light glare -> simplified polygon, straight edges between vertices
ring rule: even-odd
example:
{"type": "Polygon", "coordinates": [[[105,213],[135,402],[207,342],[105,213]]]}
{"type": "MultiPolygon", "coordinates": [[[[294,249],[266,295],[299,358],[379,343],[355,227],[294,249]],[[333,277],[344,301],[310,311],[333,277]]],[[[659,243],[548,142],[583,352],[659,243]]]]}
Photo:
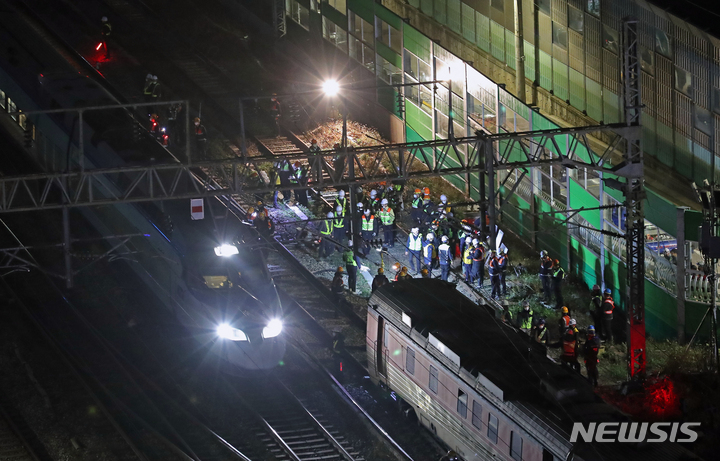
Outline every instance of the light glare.
{"type": "Polygon", "coordinates": [[[244,332],[238,329],[232,327],[226,323],[222,323],[217,328],[217,333],[219,337],[230,340],[235,341],[247,341],[248,339],[244,332]]]}
{"type": "Polygon", "coordinates": [[[283,327],[282,322],[278,319],[271,319],[267,326],[263,328],[262,334],[263,338],[270,338],[277,337],[281,332],[283,327]]]}
{"type": "Polygon", "coordinates": [[[339,91],[339,84],[336,80],[332,79],[325,81],[322,86],[323,90],[324,93],[329,96],[335,96],[339,91]]]}
{"type": "Polygon", "coordinates": [[[236,246],[228,244],[223,244],[214,248],[215,254],[218,256],[226,257],[239,254],[239,250],[236,246]]]}

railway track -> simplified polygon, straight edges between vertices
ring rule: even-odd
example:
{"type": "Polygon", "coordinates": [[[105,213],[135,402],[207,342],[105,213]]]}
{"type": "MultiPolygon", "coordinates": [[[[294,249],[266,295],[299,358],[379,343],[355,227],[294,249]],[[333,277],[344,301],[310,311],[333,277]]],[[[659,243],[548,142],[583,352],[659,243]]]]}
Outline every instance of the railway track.
{"type": "Polygon", "coordinates": [[[22,418],[3,396],[0,395],[0,459],[4,460],[21,461],[41,461],[48,458],[37,454],[28,441],[30,437],[34,438],[35,436],[25,424],[22,418]]]}

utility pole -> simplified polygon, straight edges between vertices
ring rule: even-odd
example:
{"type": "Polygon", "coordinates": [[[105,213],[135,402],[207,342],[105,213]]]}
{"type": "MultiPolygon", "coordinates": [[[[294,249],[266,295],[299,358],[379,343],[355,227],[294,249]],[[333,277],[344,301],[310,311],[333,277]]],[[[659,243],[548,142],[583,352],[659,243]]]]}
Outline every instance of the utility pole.
{"type": "Polygon", "coordinates": [[[515,13],[514,17],[515,33],[515,63],[516,67],[515,71],[516,81],[516,95],[524,104],[526,100],[525,76],[524,63],[525,58],[524,47],[523,29],[522,8],[522,0],[514,0],[515,4],[515,13]]]}
{"type": "Polygon", "coordinates": [[[538,0],[534,0],[533,16],[534,38],[534,67],[535,73],[532,88],[532,106],[539,106],[538,87],[540,83],[540,67],[539,50],[540,46],[539,21],[539,7],[538,0]]]}

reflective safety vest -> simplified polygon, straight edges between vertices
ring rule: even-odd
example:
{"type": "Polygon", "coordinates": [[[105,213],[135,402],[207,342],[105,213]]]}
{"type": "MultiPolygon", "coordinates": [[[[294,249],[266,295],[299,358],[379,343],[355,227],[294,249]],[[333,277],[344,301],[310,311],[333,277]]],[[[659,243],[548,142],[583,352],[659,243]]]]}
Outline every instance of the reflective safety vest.
{"type": "Polygon", "coordinates": [[[488,269],[489,275],[493,276],[494,275],[499,275],[500,272],[498,259],[496,258],[492,258],[488,263],[488,269]]]}
{"type": "Polygon", "coordinates": [[[442,265],[449,265],[452,259],[450,251],[450,247],[447,243],[443,243],[438,247],[438,251],[439,263],[442,265]]]}
{"type": "Polygon", "coordinates": [[[347,202],[347,198],[343,198],[342,201],[339,197],[335,199],[334,207],[336,210],[338,206],[342,206],[342,214],[345,215],[346,211],[347,202]]]}
{"type": "Polygon", "coordinates": [[[381,209],[378,213],[381,221],[383,225],[391,225],[394,223],[395,217],[394,213],[392,209],[388,207],[387,209],[381,209]]]}
{"type": "Polygon", "coordinates": [[[603,300],[602,308],[605,315],[609,315],[611,316],[615,307],[614,302],[611,298],[610,298],[603,300]]]}
{"type": "Polygon", "coordinates": [[[363,215],[361,220],[362,224],[361,229],[363,230],[361,231],[372,232],[374,231],[374,224],[375,218],[372,214],[368,217],[364,215],[363,215]]]}
{"type": "Polygon", "coordinates": [[[326,235],[328,236],[332,234],[333,226],[332,219],[328,219],[324,221],[323,222],[323,227],[321,230],[321,234],[326,235]]]}
{"type": "Polygon", "coordinates": [[[567,333],[569,334],[564,335],[562,343],[563,348],[562,353],[563,356],[569,358],[574,359],[576,356],[577,343],[576,334],[572,333],[573,334],[567,333]]]}
{"type": "Polygon", "coordinates": [[[417,197],[413,199],[412,204],[412,208],[419,208],[421,205],[423,201],[421,197],[417,197]]]}
{"type": "Polygon", "coordinates": [[[422,236],[419,235],[415,236],[414,234],[410,234],[408,238],[408,243],[407,245],[409,250],[414,251],[421,251],[422,249],[422,236]]]}
{"type": "Polygon", "coordinates": [[[343,258],[344,262],[350,266],[357,266],[357,263],[355,259],[353,251],[348,249],[343,254],[343,258]]]}
{"type": "Polygon", "coordinates": [[[433,243],[428,241],[424,244],[423,251],[423,255],[425,260],[428,261],[435,258],[436,254],[435,251],[435,247],[433,243]]]}
{"type": "Polygon", "coordinates": [[[518,315],[518,317],[523,319],[522,320],[520,326],[521,329],[531,329],[532,327],[532,322],[533,312],[532,310],[526,311],[523,309],[518,315]],[[527,312],[527,314],[524,313],[527,312]]]}
{"type": "Polygon", "coordinates": [[[471,247],[473,246],[469,246],[465,249],[463,257],[463,264],[467,265],[471,265],[473,261],[472,254],[473,256],[474,248],[471,247]]]}
{"type": "Polygon", "coordinates": [[[334,221],[334,228],[337,229],[344,228],[344,216],[339,216],[341,217],[336,217],[334,221]]]}

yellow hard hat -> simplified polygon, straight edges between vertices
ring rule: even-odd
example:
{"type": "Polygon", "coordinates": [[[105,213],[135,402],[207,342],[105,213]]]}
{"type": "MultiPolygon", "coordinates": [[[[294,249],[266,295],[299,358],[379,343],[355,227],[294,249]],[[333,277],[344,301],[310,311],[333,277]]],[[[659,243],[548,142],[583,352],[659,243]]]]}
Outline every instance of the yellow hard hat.
{"type": "Polygon", "coordinates": [[[562,313],[564,314],[568,313],[568,308],[564,306],[562,308],[562,313]]]}
{"type": "Polygon", "coordinates": [[[378,274],[382,274],[384,273],[384,269],[382,267],[380,268],[379,268],[377,272],[378,274]]]}
{"type": "Polygon", "coordinates": [[[194,121],[196,122],[200,122],[202,120],[198,117],[195,117],[194,121]]]}
{"type": "Polygon", "coordinates": [[[249,215],[253,213],[255,212],[253,211],[255,211],[253,207],[249,207],[247,210],[247,214],[249,215]]]}

